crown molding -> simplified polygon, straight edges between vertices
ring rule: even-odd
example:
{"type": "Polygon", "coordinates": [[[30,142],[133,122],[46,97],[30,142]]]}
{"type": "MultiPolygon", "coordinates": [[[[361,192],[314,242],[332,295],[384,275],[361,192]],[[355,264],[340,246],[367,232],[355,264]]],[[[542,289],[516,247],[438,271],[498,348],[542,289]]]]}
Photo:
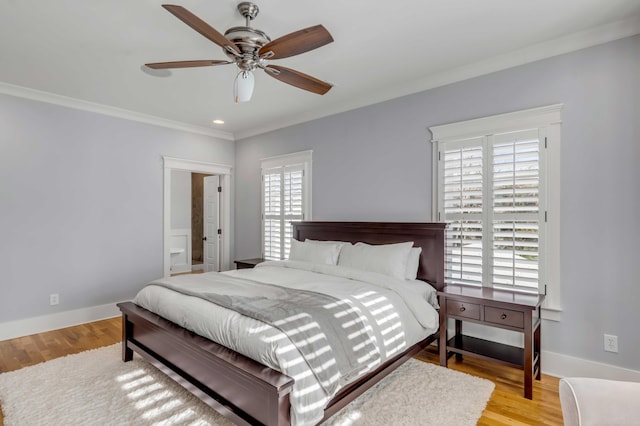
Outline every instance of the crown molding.
{"type": "Polygon", "coordinates": [[[100,114],[162,127],[233,141],[234,137],[232,133],[209,128],[166,119],[128,110],[51,93],[3,82],[0,82],[0,93],[12,96],[53,104],[66,107],[100,114]]]}
{"type": "Polygon", "coordinates": [[[338,106],[332,105],[325,108],[304,114],[288,117],[279,121],[234,133],[235,140],[239,140],[325,117],[394,99],[503,70],[606,43],[635,35],[640,34],[640,15],[629,18],[533,45],[522,49],[473,63],[431,74],[419,79],[392,86],[368,93],[363,97],[355,97],[347,101],[341,100],[338,106]]]}

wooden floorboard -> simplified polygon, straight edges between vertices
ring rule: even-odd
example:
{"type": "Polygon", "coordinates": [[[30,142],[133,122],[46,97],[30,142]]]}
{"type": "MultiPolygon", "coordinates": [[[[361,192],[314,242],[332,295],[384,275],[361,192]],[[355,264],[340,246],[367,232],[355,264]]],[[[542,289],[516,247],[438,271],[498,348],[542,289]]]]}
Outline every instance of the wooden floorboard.
{"type": "MultiPolygon", "coordinates": [[[[558,392],[558,379],[544,374],[541,381],[534,381],[533,392],[533,400],[527,400],[522,395],[523,375],[521,370],[486,361],[479,360],[466,356],[460,363],[453,358],[449,361],[450,368],[466,373],[491,380],[495,383],[496,387],[477,425],[484,426],[509,425],[563,425],[558,392]]],[[[121,320],[120,317],[0,342],[0,373],[11,371],[60,357],[121,342],[121,320]]],[[[420,360],[438,364],[438,354],[433,346],[415,356],[420,360]]],[[[2,413],[0,411],[0,426],[4,425],[2,413]]]]}
{"type": "MultiPolygon", "coordinates": [[[[534,380],[533,389],[533,400],[523,398],[523,370],[488,361],[481,360],[466,356],[462,361],[456,361],[455,357],[450,358],[448,364],[449,368],[493,381],[496,386],[489,402],[478,424],[484,426],[509,425],[563,425],[562,416],[558,392],[559,378],[542,374],[541,381],[534,380]]],[[[433,363],[439,364],[439,356],[434,345],[416,355],[416,358],[433,363]]]]}

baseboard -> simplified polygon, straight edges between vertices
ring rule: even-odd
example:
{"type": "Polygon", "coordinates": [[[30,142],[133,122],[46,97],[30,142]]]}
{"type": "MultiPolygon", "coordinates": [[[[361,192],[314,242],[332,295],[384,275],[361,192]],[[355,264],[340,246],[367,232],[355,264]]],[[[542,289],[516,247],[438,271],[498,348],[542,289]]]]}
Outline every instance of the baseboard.
{"type": "Polygon", "coordinates": [[[53,314],[0,323],[0,341],[44,332],[100,320],[119,316],[120,312],[115,303],[61,312],[53,314]]]}
{"type": "MultiPolygon", "coordinates": [[[[542,373],[556,377],[586,377],[601,378],[613,380],[640,381],[640,371],[633,370],[608,364],[593,361],[559,353],[547,351],[542,349],[542,373]]],[[[523,347],[524,341],[522,333],[488,327],[482,325],[471,323],[465,323],[465,334],[475,337],[494,341],[508,345],[523,347]]],[[[454,334],[453,323],[454,322],[450,321],[448,331],[450,337],[454,334]]]]}
{"type": "Polygon", "coordinates": [[[640,371],[633,370],[608,364],[583,359],[563,354],[546,351],[542,350],[542,373],[557,377],[588,377],[627,381],[633,381],[640,382],[640,371]]]}
{"type": "Polygon", "coordinates": [[[200,270],[204,270],[204,264],[192,264],[191,270],[194,271],[200,270]]]}

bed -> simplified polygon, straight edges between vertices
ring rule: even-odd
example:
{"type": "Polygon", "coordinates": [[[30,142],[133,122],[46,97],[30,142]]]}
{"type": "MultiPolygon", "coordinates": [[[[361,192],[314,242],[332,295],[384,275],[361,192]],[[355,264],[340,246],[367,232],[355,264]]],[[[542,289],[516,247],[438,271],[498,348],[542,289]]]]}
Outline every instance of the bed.
{"type": "MultiPolygon", "coordinates": [[[[123,334],[122,357],[125,362],[131,360],[135,351],[217,411],[237,424],[291,425],[291,396],[295,381],[289,376],[178,325],[132,302],[118,304],[123,316],[123,334]]],[[[413,241],[415,247],[421,248],[416,279],[427,282],[438,291],[444,286],[444,223],[305,222],[298,222],[293,224],[293,238],[298,241],[312,240],[329,241],[360,242],[376,245],[413,241]]],[[[412,356],[437,339],[437,331],[430,334],[381,363],[372,371],[343,387],[324,405],[321,422],[325,420],[364,392],[412,356]]]]}

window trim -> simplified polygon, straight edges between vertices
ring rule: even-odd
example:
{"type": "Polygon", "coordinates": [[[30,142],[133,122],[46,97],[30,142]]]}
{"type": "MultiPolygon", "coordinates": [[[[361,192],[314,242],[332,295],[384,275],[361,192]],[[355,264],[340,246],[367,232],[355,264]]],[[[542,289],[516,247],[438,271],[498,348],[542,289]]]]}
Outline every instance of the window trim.
{"type": "Polygon", "coordinates": [[[437,221],[440,200],[439,179],[439,146],[446,142],[479,137],[531,128],[539,128],[546,137],[546,172],[544,176],[544,188],[547,198],[547,219],[546,232],[541,237],[545,239],[546,256],[543,260],[544,280],[546,287],[546,297],[543,306],[543,318],[559,321],[561,317],[560,253],[560,184],[560,159],[561,137],[560,129],[562,121],[561,114],[563,103],[469,120],[429,127],[432,135],[432,218],[437,221]]]}
{"type": "Polygon", "coordinates": [[[264,245],[264,223],[265,223],[263,178],[265,170],[282,167],[302,165],[304,177],[303,182],[303,220],[312,220],[312,198],[311,194],[312,184],[312,150],[308,150],[276,156],[264,158],[260,160],[261,164],[260,171],[260,200],[261,240],[261,253],[264,258],[264,245]]]}

